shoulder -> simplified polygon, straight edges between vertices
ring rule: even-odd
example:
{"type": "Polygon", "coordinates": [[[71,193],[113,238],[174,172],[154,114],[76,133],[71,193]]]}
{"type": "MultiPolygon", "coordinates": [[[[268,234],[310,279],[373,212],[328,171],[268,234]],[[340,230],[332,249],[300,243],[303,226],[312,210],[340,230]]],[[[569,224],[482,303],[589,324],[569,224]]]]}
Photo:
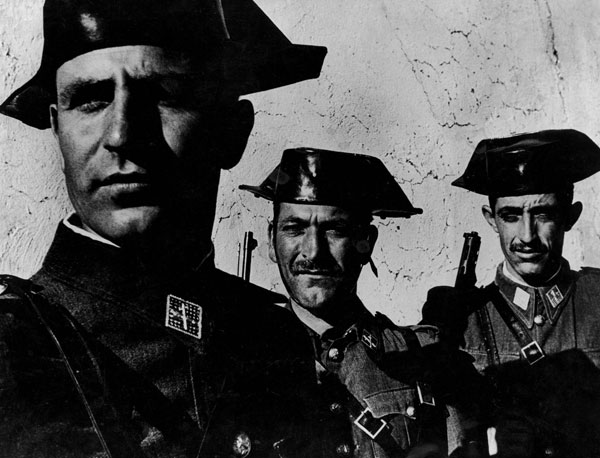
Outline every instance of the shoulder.
{"type": "Polygon", "coordinates": [[[265,345],[271,347],[270,351],[277,352],[295,351],[291,348],[306,343],[306,332],[301,324],[292,313],[280,305],[288,301],[286,297],[245,281],[239,278],[221,271],[215,271],[215,286],[219,289],[218,294],[221,298],[223,309],[219,312],[228,330],[233,330],[236,341],[242,341],[246,347],[254,347],[265,345]]]}
{"type": "Polygon", "coordinates": [[[421,347],[433,344],[439,342],[439,331],[437,327],[429,325],[423,325],[401,326],[395,324],[385,315],[378,312],[375,315],[375,321],[382,335],[385,351],[396,351],[415,350],[421,347]]]}
{"type": "Polygon", "coordinates": [[[595,290],[600,291],[600,269],[593,267],[582,267],[578,272],[572,271],[572,273],[575,279],[575,282],[578,288],[582,287],[587,289],[591,289],[595,290]]]}

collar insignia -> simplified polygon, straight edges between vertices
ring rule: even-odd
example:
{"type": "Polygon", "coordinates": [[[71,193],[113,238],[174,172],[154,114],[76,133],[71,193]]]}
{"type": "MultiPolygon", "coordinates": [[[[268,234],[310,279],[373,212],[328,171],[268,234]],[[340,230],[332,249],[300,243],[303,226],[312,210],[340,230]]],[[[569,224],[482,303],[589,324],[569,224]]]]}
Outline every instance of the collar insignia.
{"type": "Polygon", "coordinates": [[[513,303],[523,310],[527,310],[530,298],[530,294],[526,291],[519,287],[516,287],[514,296],[513,303]]]}
{"type": "Polygon", "coordinates": [[[199,305],[170,294],[167,297],[167,304],[165,326],[169,328],[174,329],[197,339],[201,339],[202,323],[202,309],[199,305]]]}
{"type": "Polygon", "coordinates": [[[545,293],[547,299],[553,308],[556,308],[564,298],[564,297],[557,285],[554,285],[550,290],[545,293]]]}

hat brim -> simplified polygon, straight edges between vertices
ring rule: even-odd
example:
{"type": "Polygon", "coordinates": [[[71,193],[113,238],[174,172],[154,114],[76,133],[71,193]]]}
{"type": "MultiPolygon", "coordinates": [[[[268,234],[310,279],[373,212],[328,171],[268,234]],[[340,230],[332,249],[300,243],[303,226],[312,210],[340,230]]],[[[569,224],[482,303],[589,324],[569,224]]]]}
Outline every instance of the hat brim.
{"type": "MultiPolygon", "coordinates": [[[[319,77],[327,49],[323,47],[317,46],[291,44],[285,48],[272,52],[265,51],[261,56],[237,54],[229,56],[230,62],[240,62],[237,64],[229,66],[229,70],[225,76],[225,83],[233,83],[241,95],[245,95],[268,90],[319,77]]],[[[19,120],[28,125],[40,129],[50,128],[49,105],[55,102],[56,98],[54,90],[50,88],[53,83],[50,73],[54,73],[43,61],[40,69],[31,79],[12,93],[0,106],[0,113],[19,120]]]]}

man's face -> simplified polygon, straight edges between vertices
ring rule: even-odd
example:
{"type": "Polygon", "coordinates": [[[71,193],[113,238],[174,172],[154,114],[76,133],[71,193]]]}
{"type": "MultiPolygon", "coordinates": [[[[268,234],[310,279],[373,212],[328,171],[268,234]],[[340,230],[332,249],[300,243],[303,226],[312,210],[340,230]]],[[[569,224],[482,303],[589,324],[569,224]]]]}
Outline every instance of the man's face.
{"type": "Polygon", "coordinates": [[[565,232],[571,228],[580,214],[580,204],[565,203],[558,198],[556,193],[518,196],[501,197],[496,200],[493,211],[488,205],[483,208],[484,215],[492,227],[499,235],[501,245],[509,271],[525,282],[534,285],[540,284],[551,277],[558,269],[562,253],[565,232]]]}
{"type": "Polygon", "coordinates": [[[270,256],[278,265],[284,283],[292,299],[301,306],[315,313],[322,311],[349,297],[355,290],[362,265],[369,259],[374,241],[374,236],[369,234],[374,228],[365,223],[357,221],[352,214],[338,207],[321,205],[307,205],[281,202],[277,219],[273,224],[271,237],[270,256]]]}
{"type": "Polygon", "coordinates": [[[212,226],[215,196],[219,179],[220,159],[209,146],[212,122],[220,102],[218,78],[211,77],[206,67],[182,53],[151,46],[124,46],[93,51],[79,56],[63,64],[56,72],[57,104],[51,107],[51,122],[62,153],[69,196],[85,227],[113,241],[123,241],[148,231],[161,218],[165,219],[169,209],[178,208],[192,220],[198,216],[209,219],[212,226]]]}

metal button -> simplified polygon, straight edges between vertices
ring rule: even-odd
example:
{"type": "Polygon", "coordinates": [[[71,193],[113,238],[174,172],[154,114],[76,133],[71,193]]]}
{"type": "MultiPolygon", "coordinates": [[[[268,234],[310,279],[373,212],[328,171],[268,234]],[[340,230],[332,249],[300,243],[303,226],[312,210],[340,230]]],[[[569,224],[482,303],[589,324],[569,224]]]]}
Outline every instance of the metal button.
{"type": "Polygon", "coordinates": [[[337,414],[341,412],[342,410],[342,405],[339,403],[335,402],[330,404],[329,409],[332,413],[337,414]]]}
{"type": "Polygon", "coordinates": [[[544,324],[546,319],[545,318],[543,315],[536,315],[534,318],[534,323],[539,326],[543,325],[544,324]]]}
{"type": "Polygon", "coordinates": [[[351,449],[349,445],[347,444],[341,444],[336,447],[336,453],[341,456],[350,456],[351,452],[351,449]]]}
{"type": "Polygon", "coordinates": [[[408,406],[406,409],[406,415],[410,417],[414,417],[416,412],[415,408],[412,406],[408,406]]]}
{"type": "Polygon", "coordinates": [[[333,347],[329,349],[328,354],[328,358],[335,362],[339,362],[342,358],[342,353],[338,348],[334,347],[333,347]]]}
{"type": "Polygon", "coordinates": [[[252,444],[251,440],[247,434],[243,432],[239,432],[235,437],[232,449],[233,449],[234,456],[238,457],[243,458],[247,457],[251,452],[252,444]]]}
{"type": "Polygon", "coordinates": [[[554,448],[550,446],[548,448],[547,446],[545,450],[544,451],[544,455],[548,457],[554,456],[555,452],[554,448]]]}

